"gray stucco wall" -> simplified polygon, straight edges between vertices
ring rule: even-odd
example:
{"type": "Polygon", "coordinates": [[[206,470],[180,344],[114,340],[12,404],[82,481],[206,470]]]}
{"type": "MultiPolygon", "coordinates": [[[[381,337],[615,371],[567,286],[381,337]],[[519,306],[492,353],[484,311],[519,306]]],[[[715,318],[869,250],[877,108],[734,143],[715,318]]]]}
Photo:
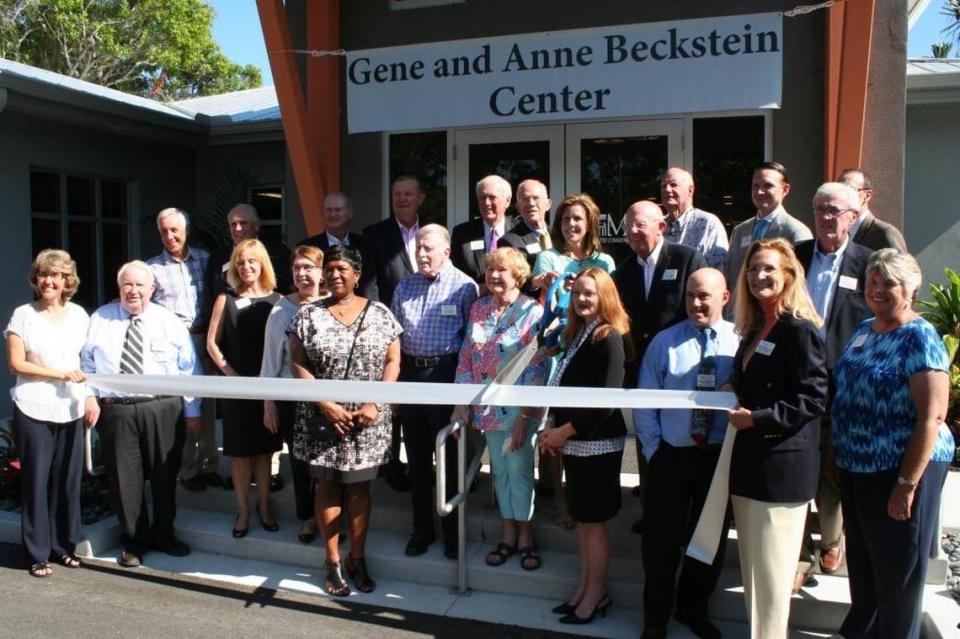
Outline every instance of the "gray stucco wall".
{"type": "Polygon", "coordinates": [[[960,154],[960,104],[911,105],[907,110],[906,175],[905,237],[909,250],[919,259],[924,275],[923,293],[927,292],[927,283],[944,281],[943,270],[946,266],[960,271],[960,189],[957,182],[956,169],[960,154]]]}
{"type": "MultiPolygon", "coordinates": [[[[160,246],[152,217],[159,209],[172,203],[193,206],[195,199],[195,180],[194,151],[188,147],[143,141],[106,132],[33,117],[16,111],[0,111],[0,136],[3,151],[0,155],[0,200],[4,231],[0,236],[0,253],[4,266],[0,271],[0,320],[5,325],[14,308],[32,299],[32,293],[25,277],[32,259],[31,249],[30,170],[36,168],[129,181],[131,203],[130,222],[134,231],[130,255],[148,257],[158,252],[160,246]]],[[[7,392],[0,392],[0,415],[10,415],[12,407],[7,392]]],[[[0,370],[0,388],[9,388],[15,381],[4,365],[0,370]]]]}
{"type": "MultiPolygon", "coordinates": [[[[390,12],[387,2],[341,2],[342,46],[348,50],[529,32],[767,12],[788,9],[796,5],[796,1],[741,0],[719,3],[709,0],[681,0],[677,2],[624,2],[620,0],[595,0],[587,4],[576,0],[483,0],[453,5],[390,12]]],[[[824,12],[819,11],[801,17],[784,19],[784,55],[783,108],[774,114],[773,157],[788,166],[794,187],[786,205],[805,221],[812,222],[809,202],[822,177],[824,119],[824,12]]],[[[357,227],[382,217],[381,134],[348,135],[344,126],[342,153],[342,182],[344,190],[354,195],[357,202],[357,227]]],[[[291,19],[291,26],[295,35],[303,29],[291,19]]],[[[299,5],[299,1],[291,0],[287,6],[299,5]]]]}

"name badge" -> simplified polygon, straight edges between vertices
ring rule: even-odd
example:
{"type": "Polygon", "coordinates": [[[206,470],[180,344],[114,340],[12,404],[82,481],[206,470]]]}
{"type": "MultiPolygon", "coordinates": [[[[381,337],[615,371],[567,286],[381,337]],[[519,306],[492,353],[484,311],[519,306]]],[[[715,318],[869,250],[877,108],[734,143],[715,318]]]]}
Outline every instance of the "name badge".
{"type": "Polygon", "coordinates": [[[251,302],[251,298],[238,298],[235,303],[236,309],[242,309],[250,306],[251,302]]]}
{"type": "Polygon", "coordinates": [[[855,277],[840,275],[838,285],[841,289],[842,288],[853,291],[857,291],[857,280],[855,277]]]}
{"type": "Polygon", "coordinates": [[[542,248],[538,242],[534,242],[526,245],[525,249],[527,253],[532,255],[540,253],[542,250],[542,248]]]}
{"type": "Polygon", "coordinates": [[[457,309],[456,305],[449,304],[441,305],[441,316],[457,316],[457,309]]]}
{"type": "Polygon", "coordinates": [[[773,351],[775,347],[775,344],[766,340],[762,340],[756,348],[755,353],[760,354],[765,356],[769,356],[773,351]]]}
{"type": "Polygon", "coordinates": [[[697,374],[696,385],[698,389],[709,389],[711,390],[716,388],[716,374],[697,374]]]}
{"type": "Polygon", "coordinates": [[[228,262],[223,264],[221,269],[223,273],[226,273],[229,269],[230,263],[228,262]]]}
{"type": "Polygon", "coordinates": [[[677,279],[678,273],[677,269],[666,269],[663,274],[663,281],[672,281],[677,279]]]}
{"type": "Polygon", "coordinates": [[[863,346],[867,338],[867,334],[862,334],[852,341],[851,348],[859,348],[863,346]]]}
{"type": "Polygon", "coordinates": [[[483,240],[474,240],[469,243],[469,250],[475,251],[478,250],[485,250],[485,244],[483,240]]]}
{"type": "Polygon", "coordinates": [[[749,247],[752,242],[752,237],[746,236],[748,237],[745,237],[741,238],[740,244],[740,248],[743,249],[749,247]]]}

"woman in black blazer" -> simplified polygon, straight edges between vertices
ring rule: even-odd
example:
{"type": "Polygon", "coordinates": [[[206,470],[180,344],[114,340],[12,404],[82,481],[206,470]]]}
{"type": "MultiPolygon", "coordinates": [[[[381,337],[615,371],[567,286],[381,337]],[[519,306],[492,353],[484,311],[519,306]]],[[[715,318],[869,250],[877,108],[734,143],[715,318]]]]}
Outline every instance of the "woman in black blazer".
{"type": "Polygon", "coordinates": [[[741,405],[730,413],[731,424],[737,429],[730,469],[730,490],[736,523],[745,601],[753,638],[785,639],[798,549],[801,544],[808,504],[815,496],[819,475],[819,419],[825,408],[827,391],[825,349],[818,330],[822,324],[807,293],[803,270],[789,243],[781,238],[754,242],[748,250],[737,281],[736,322],[743,339],[735,357],[731,383],[741,405]]]}
{"type": "MultiPolygon", "coordinates": [[[[560,623],[581,624],[590,623],[598,612],[603,615],[612,602],[606,585],[610,542],[605,522],[615,516],[620,507],[620,487],[619,476],[626,429],[621,411],[614,408],[555,408],[550,411],[555,426],[542,432],[538,443],[542,453],[557,455],[562,452],[567,481],[566,494],[569,513],[578,523],[581,575],[577,589],[569,599],[552,610],[561,615],[560,623]]],[[[565,333],[566,351],[551,379],[550,385],[619,388],[623,385],[625,352],[629,347],[629,321],[611,277],[602,268],[592,267],[581,272],[574,281],[568,323],[565,333]]]]}

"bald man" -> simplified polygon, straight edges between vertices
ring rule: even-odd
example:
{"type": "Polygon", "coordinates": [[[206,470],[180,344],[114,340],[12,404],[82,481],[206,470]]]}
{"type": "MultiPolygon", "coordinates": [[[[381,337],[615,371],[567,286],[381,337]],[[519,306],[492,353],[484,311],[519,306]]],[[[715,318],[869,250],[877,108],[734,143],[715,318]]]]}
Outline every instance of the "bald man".
{"type": "Polygon", "coordinates": [[[671,242],[685,245],[695,249],[703,255],[708,266],[719,269],[723,268],[729,248],[726,231],[720,219],[715,215],[693,207],[693,200],[695,187],[692,175],[686,170],[675,167],[666,172],[661,181],[661,202],[666,214],[667,228],[665,234],[666,239],[671,242]]]}
{"type": "MultiPolygon", "coordinates": [[[[700,516],[719,456],[720,448],[728,419],[725,411],[668,410],[644,409],[633,412],[636,437],[649,463],[644,502],[643,536],[641,550],[645,576],[644,597],[645,639],[664,639],[675,600],[677,620],[689,626],[696,636],[709,639],[721,637],[720,631],[707,618],[708,600],[715,587],[723,562],[729,518],[725,518],[719,549],[711,566],[684,556],[682,548],[690,538],[700,516]],[[675,575],[683,562],[678,584],[675,575]]],[[[658,333],[651,342],[643,359],[637,384],[638,388],[664,390],[716,390],[728,380],[739,341],[734,324],[723,319],[723,309],[730,297],[723,274],[714,268],[701,268],[687,278],[684,302],[687,319],[658,333]]]]}

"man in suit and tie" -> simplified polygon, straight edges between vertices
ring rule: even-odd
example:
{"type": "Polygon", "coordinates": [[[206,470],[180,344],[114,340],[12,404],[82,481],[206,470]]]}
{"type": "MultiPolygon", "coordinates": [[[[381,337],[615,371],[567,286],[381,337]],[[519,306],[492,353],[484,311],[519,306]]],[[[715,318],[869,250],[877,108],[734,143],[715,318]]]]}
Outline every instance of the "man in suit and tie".
{"type": "MultiPolygon", "coordinates": [[[[419,211],[426,197],[418,178],[412,175],[402,175],[395,178],[391,186],[391,202],[392,216],[366,227],[363,233],[363,267],[361,288],[368,299],[391,306],[395,290],[400,281],[416,271],[416,237],[419,230],[419,211]]],[[[409,481],[404,466],[400,460],[401,426],[399,411],[395,411],[393,420],[392,457],[385,473],[386,482],[397,491],[409,491],[409,481]]]]}
{"type": "MultiPolygon", "coordinates": [[[[873,251],[852,241],[850,231],[856,220],[861,200],[857,191],[845,184],[831,182],[820,185],[813,199],[816,239],[798,243],[795,252],[807,275],[807,288],[816,309],[825,322],[819,331],[825,344],[828,377],[832,396],[832,371],[854,329],[865,319],[872,315],[864,300],[864,284],[866,264],[873,251]]],[[[828,412],[823,415],[821,423],[821,472],[817,500],[820,517],[821,539],[815,548],[809,535],[802,552],[793,589],[798,590],[813,572],[818,549],[821,571],[832,574],[842,565],[844,548],[842,541],[843,521],[840,506],[839,489],[835,481],[830,428],[831,420],[828,412]]]]}
{"type": "Polygon", "coordinates": [[[507,218],[505,214],[512,200],[512,190],[508,181],[497,175],[487,175],[476,184],[476,195],[481,218],[467,221],[454,227],[451,236],[452,261],[455,267],[470,276],[483,290],[484,276],[484,257],[500,247],[500,241],[513,227],[515,223],[512,218],[507,218]]]}
{"type": "Polygon", "coordinates": [[[870,203],[874,195],[873,181],[869,175],[859,168],[850,168],[843,171],[838,181],[844,183],[858,191],[860,204],[860,212],[850,231],[853,241],[874,251],[883,248],[895,248],[905,253],[907,248],[903,235],[895,226],[874,216],[870,208],[870,203]]]}
{"type": "Polygon", "coordinates": [[[756,208],[756,215],[738,224],[732,231],[730,240],[725,272],[726,278],[732,294],[745,255],[752,242],[759,239],[782,237],[794,245],[801,241],[812,239],[813,235],[807,226],[787,213],[782,203],[791,190],[786,168],[778,162],[768,162],[761,165],[754,171],[751,189],[753,202],[756,208]]]}
{"type": "MultiPolygon", "coordinates": [[[[659,331],[686,319],[685,290],[687,280],[693,272],[705,266],[705,259],[698,251],[687,246],[666,242],[664,236],[666,225],[663,214],[657,205],[648,201],[637,201],[627,210],[624,221],[627,241],[634,254],[620,262],[612,275],[631,322],[631,336],[636,354],[626,365],[625,382],[628,388],[635,388],[640,363],[650,342],[659,331]]],[[[646,461],[639,446],[637,452],[640,481],[642,486],[646,470],[646,461]]],[[[643,525],[639,521],[634,523],[633,531],[641,534],[643,525]]]]}
{"type": "Polygon", "coordinates": [[[547,217],[551,210],[552,203],[545,185],[537,179],[527,179],[519,183],[516,194],[515,206],[520,216],[515,226],[501,238],[500,246],[510,246],[523,252],[532,268],[538,254],[552,245],[547,217]]]}
{"type": "Polygon", "coordinates": [[[344,193],[337,192],[327,195],[324,201],[324,213],[325,231],[305,239],[298,244],[314,246],[325,252],[332,246],[341,245],[352,247],[362,252],[362,237],[358,234],[349,232],[349,225],[354,213],[352,199],[344,193]]]}

